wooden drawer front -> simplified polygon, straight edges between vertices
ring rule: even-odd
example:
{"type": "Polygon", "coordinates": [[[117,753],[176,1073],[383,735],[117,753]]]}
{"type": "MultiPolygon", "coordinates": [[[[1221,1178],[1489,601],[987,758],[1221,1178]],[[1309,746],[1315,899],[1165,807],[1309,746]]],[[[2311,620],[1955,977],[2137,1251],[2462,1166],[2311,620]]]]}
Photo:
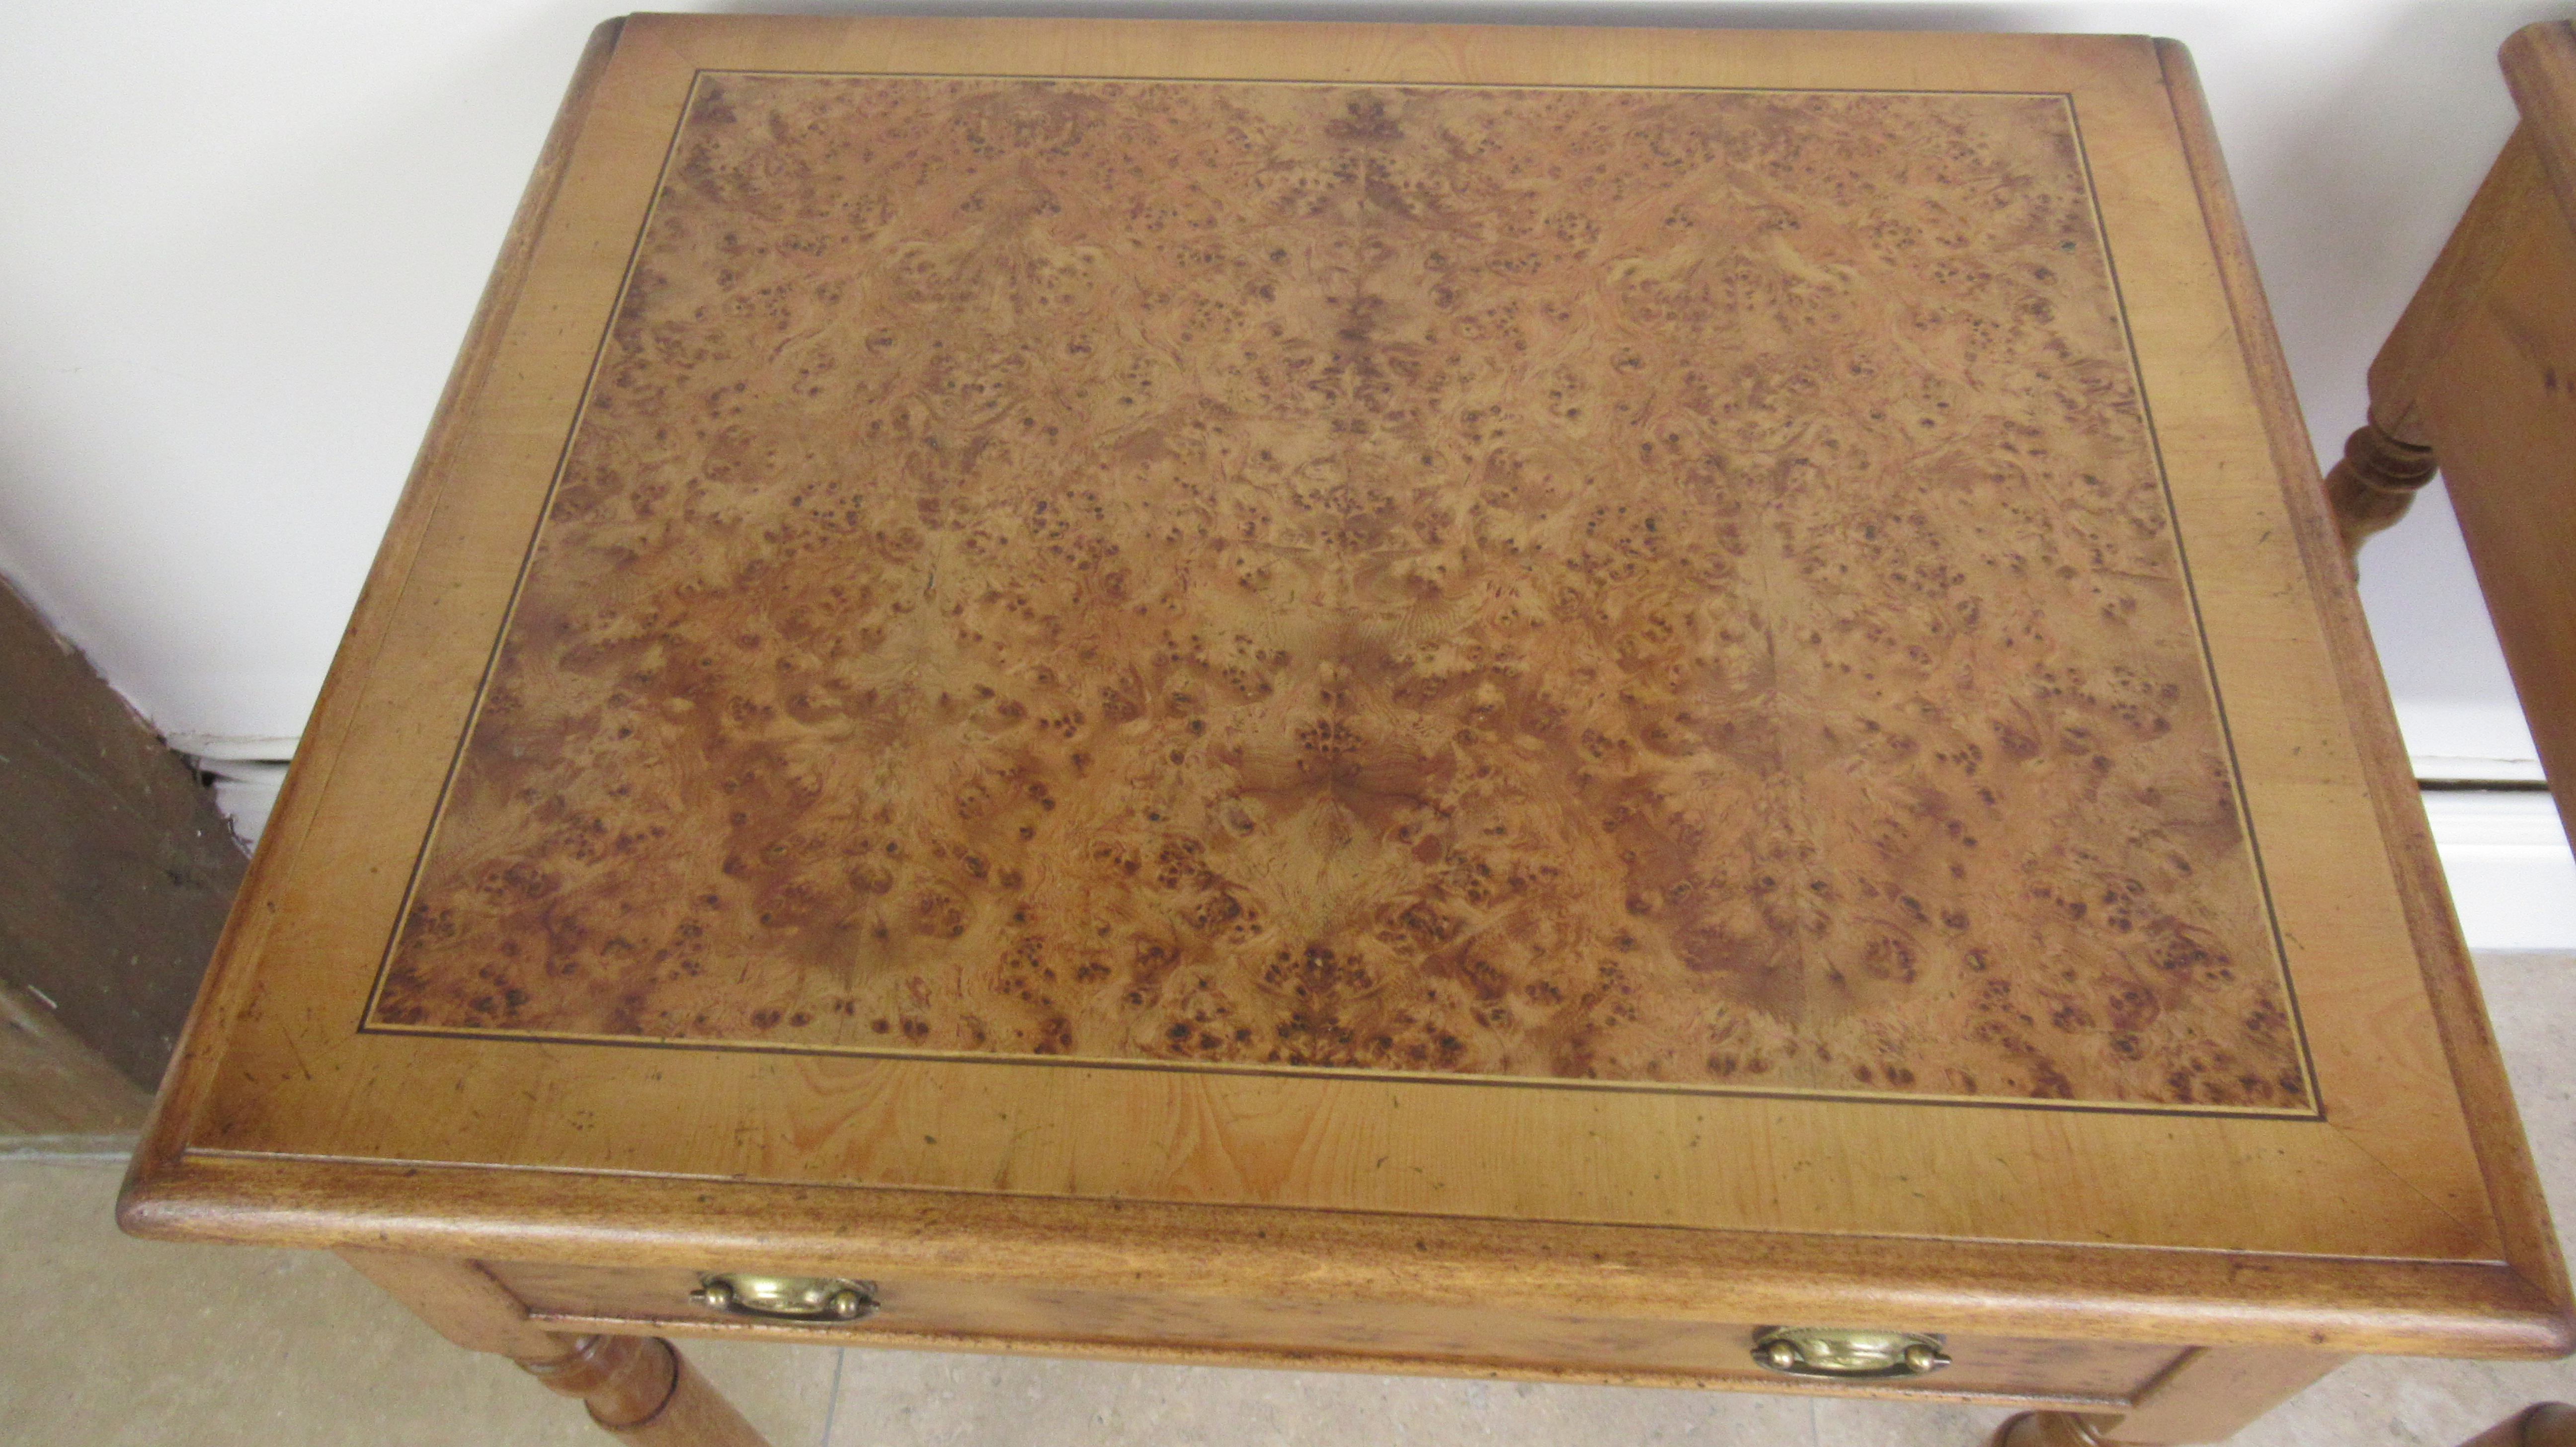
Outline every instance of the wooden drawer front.
{"type": "Polygon", "coordinates": [[[822,1325],[759,1322],[701,1306],[689,1298],[699,1275],[684,1269],[483,1262],[541,1321],[568,1328],[654,1327],[960,1350],[1009,1350],[1203,1361],[1240,1357],[1242,1363],[1727,1386],[1772,1390],[1826,1389],[1997,1400],[2123,1404],[2181,1355],[2174,1347],[1955,1336],[1947,1338],[1951,1367],[1915,1381],[1823,1383],[1762,1370],[1750,1362],[1753,1324],[1587,1319],[1443,1306],[1229,1300],[949,1281],[876,1281],[881,1308],[862,1322],[822,1325]]]}

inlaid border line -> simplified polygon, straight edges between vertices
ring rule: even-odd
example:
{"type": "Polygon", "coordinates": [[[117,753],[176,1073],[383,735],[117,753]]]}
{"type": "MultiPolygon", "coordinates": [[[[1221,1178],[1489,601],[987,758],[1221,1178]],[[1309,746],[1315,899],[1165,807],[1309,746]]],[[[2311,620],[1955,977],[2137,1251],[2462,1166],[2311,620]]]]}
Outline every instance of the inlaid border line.
{"type": "MultiPolygon", "coordinates": [[[[459,730],[422,843],[416,853],[355,1032],[367,1035],[388,981],[394,958],[453,795],[454,787],[487,700],[550,518],[606,359],[608,347],[635,280],[643,248],[653,224],[694,105],[700,81],[709,71],[693,72],[654,181],[654,189],[636,229],[612,304],[602,325],[581,390],[536,515],[469,710],[459,730]]],[[[531,248],[529,264],[533,270],[535,254],[547,238],[542,232],[531,248]]],[[[503,321],[505,339],[514,316],[503,321]]]]}
{"type": "Polygon", "coordinates": [[[2247,853],[2272,942],[2275,970],[2280,981],[2312,1109],[2300,1117],[2323,1122],[2327,1119],[2326,1105],[2304,1021],[2250,801],[2194,575],[2188,563],[2188,544],[2153,414],[2152,403],[2136,345],[2108,229],[2100,213],[2100,201],[2074,95],[2064,97],[2096,231],[2109,279],[2148,441],[2163,497],[2204,673],[2227,759],[2229,790],[2245,834],[2247,853]]]}
{"type": "Polygon", "coordinates": [[[1396,1085],[1435,1085],[1574,1090],[1882,1105],[2060,1110],[2165,1118],[2174,1116],[2301,1121],[2321,1119],[2312,1113],[2271,1108],[1873,1091],[1754,1087],[1683,1081],[1619,1080],[1375,1069],[1369,1067],[1170,1060],[717,1039],[708,1040],[566,1031],[500,1030],[375,1023],[366,1027],[369,1034],[541,1045],[567,1045],[903,1062],[908,1061],[1269,1077],[1295,1080],[1336,1079],[1396,1085]]]}

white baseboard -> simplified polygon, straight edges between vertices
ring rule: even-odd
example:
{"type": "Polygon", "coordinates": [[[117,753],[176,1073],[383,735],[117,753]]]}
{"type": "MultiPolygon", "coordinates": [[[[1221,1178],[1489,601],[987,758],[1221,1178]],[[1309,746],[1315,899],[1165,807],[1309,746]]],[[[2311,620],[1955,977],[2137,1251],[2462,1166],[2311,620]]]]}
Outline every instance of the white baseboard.
{"type": "Polygon", "coordinates": [[[176,751],[202,759],[233,761],[276,761],[290,758],[300,741],[300,736],[224,735],[172,730],[164,734],[165,741],[176,751]]]}
{"type": "Polygon", "coordinates": [[[2538,758],[2518,758],[2417,754],[2410,757],[2411,770],[2418,780],[2499,782],[2504,783],[2536,783],[2545,780],[2538,758]]]}
{"type": "Polygon", "coordinates": [[[2536,791],[2436,791],[2423,793],[2426,812],[2466,939],[2472,949],[2502,951],[2552,951],[2576,949],[2576,859],[2548,794],[2536,791]]]}

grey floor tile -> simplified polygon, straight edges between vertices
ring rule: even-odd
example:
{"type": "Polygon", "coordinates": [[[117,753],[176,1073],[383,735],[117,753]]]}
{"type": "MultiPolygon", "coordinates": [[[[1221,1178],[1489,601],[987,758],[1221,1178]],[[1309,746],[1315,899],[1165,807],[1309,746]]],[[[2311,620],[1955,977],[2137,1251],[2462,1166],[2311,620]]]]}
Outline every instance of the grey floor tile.
{"type": "MultiPolygon", "coordinates": [[[[599,1447],[604,1441],[578,1404],[555,1396],[500,1359],[460,1350],[430,1332],[372,1286],[327,1254],[140,1242],[117,1233],[110,1214],[123,1163],[111,1161],[0,1160],[0,1438],[15,1447],[452,1447],[599,1447]]],[[[835,1354],[829,1348],[736,1348],[693,1351],[705,1373],[782,1447],[820,1442],[835,1354]]]]}
{"type": "MultiPolygon", "coordinates": [[[[2486,1363],[2403,1358],[2358,1358],[2235,1437],[2236,1447],[2450,1447],[2537,1400],[2576,1401],[2576,1362],[2486,1363]]],[[[2478,956],[2478,971],[2545,1192],[2552,1204],[2563,1249],[2576,1256],[2576,955],[2503,952],[2478,956]]]]}
{"type": "MultiPolygon", "coordinates": [[[[821,1447],[833,1404],[842,1353],[833,1347],[681,1340],[678,1345],[707,1378],[774,1447],[821,1447]]],[[[610,1447],[606,1438],[594,1434],[585,1447],[610,1447]]]]}
{"type": "Polygon", "coordinates": [[[2482,1363],[2399,1358],[2357,1359],[2235,1436],[2234,1447],[2452,1447],[2536,1401],[2576,1399],[2576,1367],[2566,1363],[2482,1363]]]}
{"type": "Polygon", "coordinates": [[[1771,1395],[1165,1366],[852,1349],[846,1358],[829,1447],[1309,1447],[1344,1447],[1354,1442],[1422,1447],[1663,1447],[1806,1447],[1812,1418],[1806,1400],[1771,1395]]]}
{"type": "Polygon", "coordinates": [[[1857,1399],[1817,1399],[1814,1403],[1815,1447],[1984,1447],[1998,1426],[2015,1413],[2009,1409],[1857,1399]]]}
{"type": "Polygon", "coordinates": [[[2576,1258],[2576,955],[2501,953],[2478,956],[2479,978],[2545,1193],[2549,1198],[2563,1247],[2576,1258]]]}

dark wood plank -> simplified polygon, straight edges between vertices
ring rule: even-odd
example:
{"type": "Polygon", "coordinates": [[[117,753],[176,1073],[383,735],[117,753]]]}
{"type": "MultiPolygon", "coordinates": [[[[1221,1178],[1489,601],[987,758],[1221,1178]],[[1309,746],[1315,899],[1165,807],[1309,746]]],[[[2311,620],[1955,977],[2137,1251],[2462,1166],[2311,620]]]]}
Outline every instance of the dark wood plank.
{"type": "Polygon", "coordinates": [[[63,1027],[52,1011],[26,991],[0,983],[0,1137],[25,1141],[31,1138],[113,1137],[139,1128],[149,1107],[151,1097],[63,1027]]]}
{"type": "Polygon", "coordinates": [[[192,769],[15,591],[0,585],[0,976],[49,1000],[62,1025],[135,1083],[150,1088],[159,1083],[244,870],[244,854],[192,769]]]}

